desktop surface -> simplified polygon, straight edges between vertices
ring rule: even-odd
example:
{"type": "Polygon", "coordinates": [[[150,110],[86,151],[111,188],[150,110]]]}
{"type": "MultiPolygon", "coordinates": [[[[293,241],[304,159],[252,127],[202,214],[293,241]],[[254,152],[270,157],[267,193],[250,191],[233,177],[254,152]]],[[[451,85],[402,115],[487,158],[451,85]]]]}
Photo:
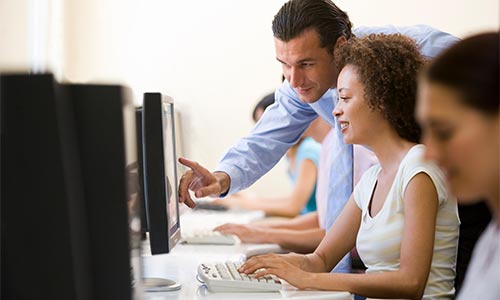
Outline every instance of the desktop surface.
{"type": "Polygon", "coordinates": [[[210,292],[204,284],[197,280],[197,275],[198,267],[203,263],[212,263],[230,261],[242,261],[246,257],[241,247],[233,246],[211,245],[191,245],[179,244],[168,254],[163,255],[143,256],[143,270],[145,277],[151,277],[170,278],[181,284],[182,288],[178,291],[166,292],[149,292],[145,294],[144,300],[154,300],[173,299],[177,300],[228,299],[239,299],[243,300],[258,299],[327,299],[352,300],[353,298],[351,294],[344,292],[302,291],[298,291],[288,285],[284,287],[286,290],[279,292],[210,292]]]}
{"type": "MultiPolygon", "coordinates": [[[[285,283],[284,290],[277,292],[210,292],[206,286],[196,278],[200,264],[211,263],[217,263],[229,261],[242,261],[254,254],[284,251],[277,244],[252,244],[238,243],[234,245],[211,245],[179,244],[174,247],[169,254],[151,255],[148,250],[143,248],[143,262],[142,267],[144,277],[155,277],[172,279],[183,286],[179,291],[163,292],[147,292],[142,299],[148,300],[179,299],[177,300],[212,299],[292,299],[337,299],[342,300],[353,299],[351,294],[344,292],[299,291],[285,283]]],[[[258,212],[249,212],[245,216],[245,212],[216,212],[204,213],[189,210],[181,214],[181,231],[218,225],[219,222],[234,221],[236,217],[240,215],[239,222],[246,223],[258,220],[258,212]]],[[[264,215],[260,214],[262,220],[264,215]]],[[[148,243],[144,243],[146,248],[148,243]]]]}

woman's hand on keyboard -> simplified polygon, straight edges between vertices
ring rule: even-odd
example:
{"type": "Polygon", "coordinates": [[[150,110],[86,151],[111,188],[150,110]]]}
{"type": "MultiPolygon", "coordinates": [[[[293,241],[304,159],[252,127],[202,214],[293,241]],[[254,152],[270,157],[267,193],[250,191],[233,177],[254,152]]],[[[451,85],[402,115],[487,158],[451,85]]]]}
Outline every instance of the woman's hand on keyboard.
{"type": "MultiPolygon", "coordinates": [[[[258,278],[270,274],[272,274],[286,281],[290,284],[300,289],[302,289],[312,286],[309,282],[312,274],[304,271],[287,260],[287,255],[269,254],[254,256],[247,260],[237,271],[247,274],[251,274],[258,278]]],[[[295,257],[293,257],[294,261],[295,257]]]]}
{"type": "Polygon", "coordinates": [[[222,225],[221,225],[214,228],[215,231],[219,231],[223,234],[232,234],[238,236],[241,242],[248,243],[266,243],[265,237],[266,237],[262,229],[253,225],[247,225],[239,224],[227,223],[222,225]]]}

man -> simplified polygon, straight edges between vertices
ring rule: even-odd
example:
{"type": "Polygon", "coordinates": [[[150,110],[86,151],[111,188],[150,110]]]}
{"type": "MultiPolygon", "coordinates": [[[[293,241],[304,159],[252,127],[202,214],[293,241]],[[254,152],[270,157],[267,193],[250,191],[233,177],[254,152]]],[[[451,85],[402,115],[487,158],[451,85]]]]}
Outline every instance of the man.
{"type": "MultiPolygon", "coordinates": [[[[339,71],[334,66],[335,49],[352,37],[351,23],[347,15],[329,0],[291,0],[285,3],[274,18],[272,25],[277,60],[281,63],[286,80],[275,93],[276,103],[268,108],[249,136],[243,138],[227,151],[213,173],[204,168],[197,163],[183,158],[178,159],[181,163],[191,168],[182,176],[179,187],[180,201],[191,207],[196,206],[187,190],[192,189],[196,197],[213,196],[224,196],[248,187],[273,167],[290,147],[296,142],[311,122],[319,115],[335,129],[335,146],[331,151],[330,182],[329,186],[327,214],[324,228],[329,229],[352,193],[353,177],[353,149],[351,145],[345,145],[339,127],[331,113],[337,102],[336,84],[339,71]]],[[[409,27],[397,27],[391,26],[372,28],[365,27],[356,29],[354,35],[363,36],[373,33],[401,33],[412,38],[419,44],[422,54],[430,59],[459,40],[455,37],[426,26],[420,25],[409,27]]]]}

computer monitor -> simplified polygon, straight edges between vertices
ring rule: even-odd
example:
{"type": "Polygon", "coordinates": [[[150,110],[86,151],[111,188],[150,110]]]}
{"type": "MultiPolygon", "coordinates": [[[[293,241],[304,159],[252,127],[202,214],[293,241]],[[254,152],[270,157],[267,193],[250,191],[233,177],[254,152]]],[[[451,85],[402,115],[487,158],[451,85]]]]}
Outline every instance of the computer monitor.
{"type": "Polygon", "coordinates": [[[141,228],[141,240],[148,240],[149,224],[146,207],[146,202],[144,188],[144,170],[143,139],[142,128],[143,116],[143,107],[136,107],[136,132],[137,136],[136,140],[137,144],[137,168],[139,180],[138,181],[139,184],[138,189],[138,198],[140,214],[141,228]]]}
{"type": "Polygon", "coordinates": [[[125,167],[135,160],[135,140],[133,107],[125,89],[119,86],[105,85],[65,85],[57,83],[51,74],[39,75],[0,75],[0,149],[1,289],[1,299],[36,299],[42,296],[47,299],[77,299],[81,300],[110,299],[132,299],[131,252],[137,244],[135,239],[136,223],[134,195],[130,193],[129,177],[125,167]]]}
{"type": "Polygon", "coordinates": [[[172,99],[159,93],[144,93],[142,119],[143,157],[144,190],[147,225],[149,232],[149,237],[152,255],[157,254],[167,253],[180,241],[180,229],[179,206],[177,192],[177,182],[175,142],[175,128],[172,99]]]}
{"type": "MultiPolygon", "coordinates": [[[[138,148],[142,147],[142,151],[139,151],[139,170],[143,173],[142,192],[144,212],[141,216],[143,232],[148,232],[150,250],[152,255],[168,253],[180,241],[180,226],[179,205],[177,193],[176,151],[174,111],[172,98],[164,96],[160,93],[144,93],[143,108],[136,108],[136,120],[142,120],[141,126],[137,124],[138,148]]],[[[168,291],[180,289],[180,284],[165,278],[149,278],[145,277],[141,280],[146,291],[168,291]]]]}

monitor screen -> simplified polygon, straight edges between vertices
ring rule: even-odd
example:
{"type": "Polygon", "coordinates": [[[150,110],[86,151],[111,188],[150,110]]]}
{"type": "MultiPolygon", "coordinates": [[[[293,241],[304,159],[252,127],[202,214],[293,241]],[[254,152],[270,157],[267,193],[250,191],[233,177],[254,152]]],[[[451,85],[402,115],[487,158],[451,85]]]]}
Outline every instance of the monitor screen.
{"type": "Polygon", "coordinates": [[[144,193],[147,224],[151,249],[151,254],[167,253],[180,241],[180,227],[179,208],[177,192],[177,177],[174,110],[172,98],[158,93],[144,93],[142,124],[143,152],[144,193]]]}

